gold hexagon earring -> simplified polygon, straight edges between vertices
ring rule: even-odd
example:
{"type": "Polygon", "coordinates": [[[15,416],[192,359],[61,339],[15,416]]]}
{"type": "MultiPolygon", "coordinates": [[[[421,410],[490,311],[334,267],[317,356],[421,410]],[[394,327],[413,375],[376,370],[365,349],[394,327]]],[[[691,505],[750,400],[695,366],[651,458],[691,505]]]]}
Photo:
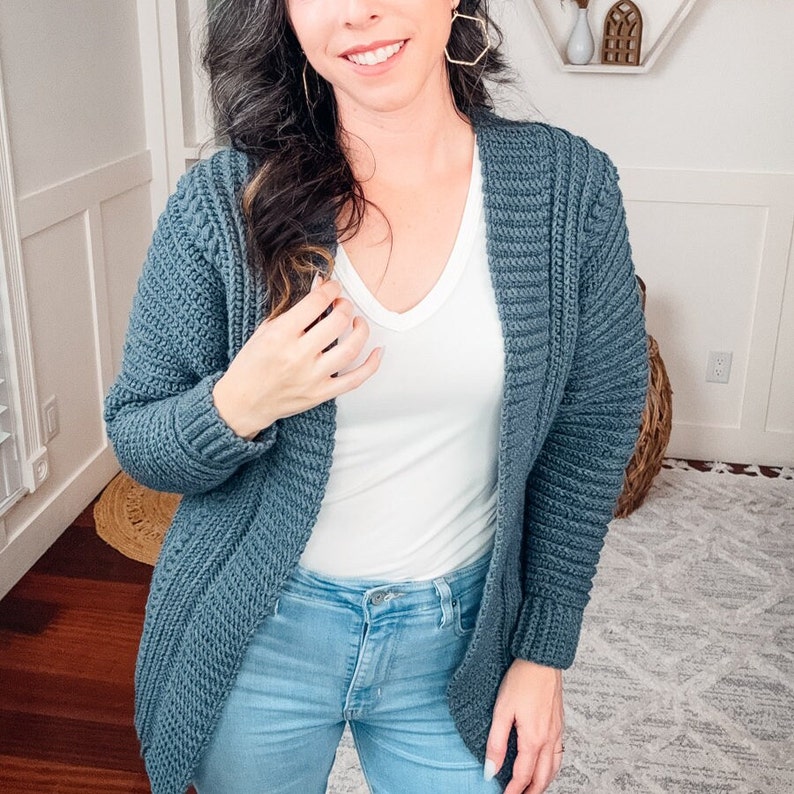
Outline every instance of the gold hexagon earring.
{"type": "Polygon", "coordinates": [[[455,9],[452,16],[452,24],[454,25],[455,21],[459,19],[468,20],[477,24],[480,26],[485,43],[484,48],[474,60],[468,61],[453,59],[450,55],[446,46],[444,51],[446,59],[448,63],[466,66],[474,66],[484,57],[489,50],[491,45],[486,23],[482,18],[470,15],[461,14],[455,9]]]}

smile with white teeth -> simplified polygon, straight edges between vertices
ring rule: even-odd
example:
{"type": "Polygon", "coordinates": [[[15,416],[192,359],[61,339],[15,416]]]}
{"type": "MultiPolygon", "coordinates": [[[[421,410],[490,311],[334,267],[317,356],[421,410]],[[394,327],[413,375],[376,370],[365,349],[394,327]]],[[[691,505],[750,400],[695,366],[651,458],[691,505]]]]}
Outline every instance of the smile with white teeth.
{"type": "Polygon", "coordinates": [[[356,64],[361,65],[375,65],[384,62],[394,55],[401,49],[405,42],[403,41],[367,52],[356,53],[347,55],[347,59],[356,64]]]}

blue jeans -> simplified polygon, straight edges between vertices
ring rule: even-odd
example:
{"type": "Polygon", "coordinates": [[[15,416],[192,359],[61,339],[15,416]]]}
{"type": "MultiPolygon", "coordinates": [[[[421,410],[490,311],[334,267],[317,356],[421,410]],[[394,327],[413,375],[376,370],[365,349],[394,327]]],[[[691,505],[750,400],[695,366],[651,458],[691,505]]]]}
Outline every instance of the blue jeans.
{"type": "Polygon", "coordinates": [[[384,583],[373,580],[319,576],[298,565],[280,596],[275,614],[266,619],[253,639],[194,781],[198,794],[324,794],[344,725],[348,721],[368,786],[374,794],[495,794],[503,790],[496,780],[483,781],[482,766],[464,744],[450,715],[444,689],[463,656],[477,615],[489,559],[488,554],[469,565],[433,580],[384,583]]]}

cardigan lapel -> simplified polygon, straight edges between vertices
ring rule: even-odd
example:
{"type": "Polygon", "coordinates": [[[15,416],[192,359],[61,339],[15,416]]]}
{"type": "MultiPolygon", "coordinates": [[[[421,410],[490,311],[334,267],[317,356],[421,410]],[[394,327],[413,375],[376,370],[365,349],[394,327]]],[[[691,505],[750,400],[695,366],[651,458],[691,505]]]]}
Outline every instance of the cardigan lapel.
{"type": "Polygon", "coordinates": [[[544,430],[540,413],[549,372],[550,344],[555,332],[550,311],[554,286],[554,254],[551,243],[553,180],[547,140],[533,127],[520,127],[485,114],[475,122],[482,165],[488,260],[503,332],[505,357],[504,393],[500,435],[499,466],[500,500],[508,499],[501,512],[516,510],[523,501],[523,487],[534,456],[535,441],[544,430]]]}

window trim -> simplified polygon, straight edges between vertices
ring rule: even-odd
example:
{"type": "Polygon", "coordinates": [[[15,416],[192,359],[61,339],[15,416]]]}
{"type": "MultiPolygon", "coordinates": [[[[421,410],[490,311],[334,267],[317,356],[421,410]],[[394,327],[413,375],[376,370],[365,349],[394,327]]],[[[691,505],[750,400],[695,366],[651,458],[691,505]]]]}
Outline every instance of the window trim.
{"type": "Polygon", "coordinates": [[[0,63],[0,287],[0,322],[2,326],[3,364],[8,390],[8,405],[22,488],[15,491],[13,499],[4,500],[0,506],[0,517],[4,514],[26,493],[35,491],[49,476],[48,454],[43,435],[36,381],[31,329],[25,282],[21,240],[17,210],[17,202],[3,84],[2,66],[0,63]]]}

